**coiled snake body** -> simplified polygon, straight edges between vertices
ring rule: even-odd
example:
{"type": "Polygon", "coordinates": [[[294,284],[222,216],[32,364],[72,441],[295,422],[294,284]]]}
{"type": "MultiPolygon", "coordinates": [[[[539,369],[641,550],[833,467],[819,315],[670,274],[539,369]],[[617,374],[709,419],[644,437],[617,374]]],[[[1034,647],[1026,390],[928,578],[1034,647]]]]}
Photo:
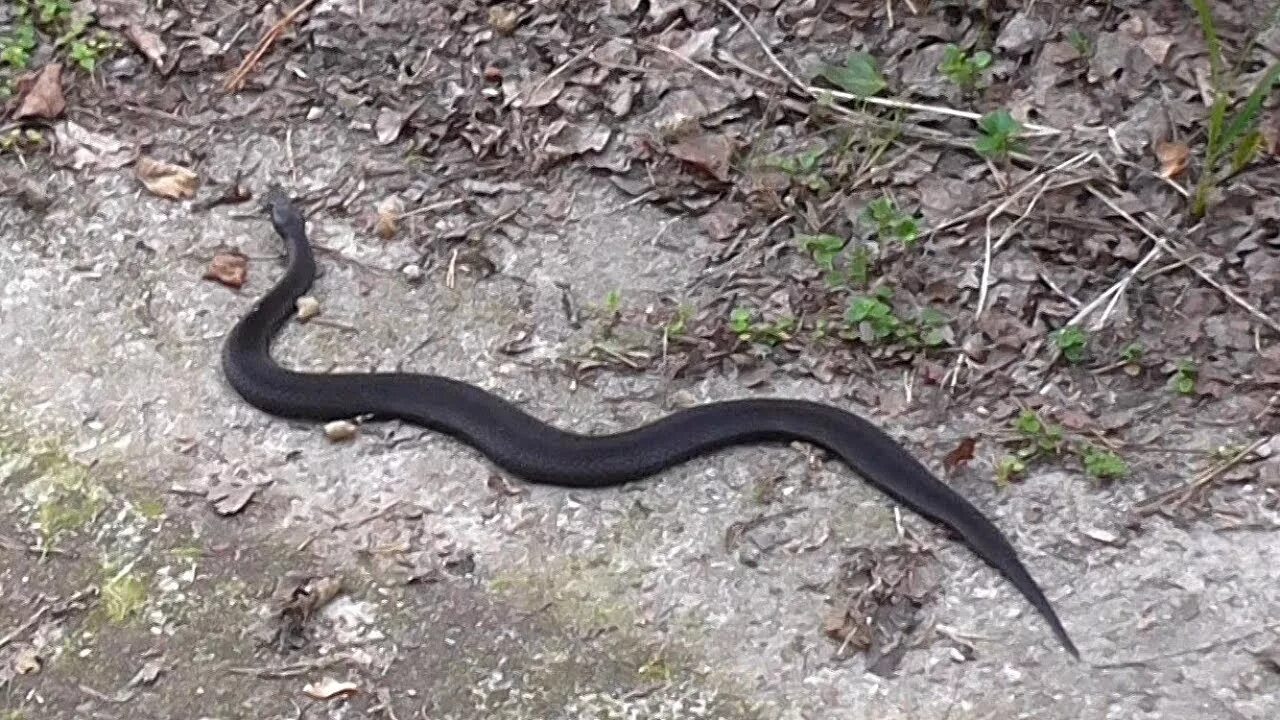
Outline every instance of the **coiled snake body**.
{"type": "Polygon", "coordinates": [[[731,446],[758,442],[803,441],[828,449],[885,494],[919,514],[956,532],[977,555],[1001,572],[1041,614],[1065,649],[1078,658],[1078,653],[1048,601],[1000,530],[969,502],[937,478],[886,433],[860,417],[834,407],[813,402],[781,399],[748,399],[720,402],[684,409],[642,427],[610,435],[588,436],[556,429],[479,387],[439,376],[401,373],[299,373],[280,367],[270,355],[272,340],[314,280],[316,269],[302,214],[279,187],[273,187],[262,203],[287,248],[287,268],[280,281],[231,329],[224,346],[222,365],[230,386],[249,404],[271,415],[298,420],[328,421],[366,415],[375,420],[398,420],[455,437],[476,449],[505,470],[536,483],[575,488],[602,488],[641,479],[700,455],[731,446]]]}

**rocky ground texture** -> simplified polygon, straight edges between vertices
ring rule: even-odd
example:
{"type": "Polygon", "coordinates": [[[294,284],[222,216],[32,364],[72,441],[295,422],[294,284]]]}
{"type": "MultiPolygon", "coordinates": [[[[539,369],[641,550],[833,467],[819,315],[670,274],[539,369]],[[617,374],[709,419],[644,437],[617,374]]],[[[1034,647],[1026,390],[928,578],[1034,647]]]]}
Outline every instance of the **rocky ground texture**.
{"type": "Polygon", "coordinates": [[[0,720],[47,718],[911,718],[1274,718],[1280,709],[1280,120],[1271,91],[1280,52],[1279,5],[1245,0],[1214,3],[1208,26],[1192,2],[972,2],[796,0],[553,0],[494,3],[415,0],[15,0],[0,14],[0,513],[0,720]],[[626,429],[691,403],[755,395],[812,398],[855,410],[886,428],[1006,530],[1085,655],[1074,663],[1017,593],[962,546],[807,446],[743,448],[707,456],[626,488],[587,492],[526,485],[453,440],[391,423],[324,428],[274,419],[247,407],[224,383],[218,358],[225,332],[279,274],[281,246],[254,200],[274,181],[302,200],[324,274],[275,351],[292,368],[431,371],[482,385],[556,425],[588,433],[626,429]]]}

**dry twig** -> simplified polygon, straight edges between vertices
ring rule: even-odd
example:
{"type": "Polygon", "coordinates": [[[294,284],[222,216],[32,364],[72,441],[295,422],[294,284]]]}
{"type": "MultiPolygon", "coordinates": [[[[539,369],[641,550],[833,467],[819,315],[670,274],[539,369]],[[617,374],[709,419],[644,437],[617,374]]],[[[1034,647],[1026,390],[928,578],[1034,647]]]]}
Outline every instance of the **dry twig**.
{"type": "Polygon", "coordinates": [[[235,92],[242,88],[246,79],[254,67],[276,42],[286,29],[299,15],[316,2],[316,0],[303,0],[300,4],[290,11],[266,32],[252,51],[242,62],[235,72],[227,80],[224,84],[224,89],[231,92],[235,92]]]}

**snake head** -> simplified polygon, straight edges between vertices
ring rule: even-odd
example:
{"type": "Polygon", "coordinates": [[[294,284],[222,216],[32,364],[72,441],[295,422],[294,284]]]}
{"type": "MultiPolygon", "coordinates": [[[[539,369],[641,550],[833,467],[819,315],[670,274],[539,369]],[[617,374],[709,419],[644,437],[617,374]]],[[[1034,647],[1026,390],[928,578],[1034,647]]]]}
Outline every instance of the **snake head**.
{"type": "Polygon", "coordinates": [[[270,215],[273,224],[281,234],[288,234],[293,232],[302,233],[305,225],[301,212],[280,184],[271,184],[261,199],[261,208],[270,215]]]}

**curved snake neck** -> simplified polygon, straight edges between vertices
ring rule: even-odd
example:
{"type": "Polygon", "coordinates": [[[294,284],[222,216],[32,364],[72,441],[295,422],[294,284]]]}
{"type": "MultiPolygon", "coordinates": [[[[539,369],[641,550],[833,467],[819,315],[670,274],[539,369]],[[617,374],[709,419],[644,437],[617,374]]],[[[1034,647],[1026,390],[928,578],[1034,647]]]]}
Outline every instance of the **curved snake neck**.
{"type": "Polygon", "coordinates": [[[862,418],[826,404],[786,399],[742,399],[683,409],[647,425],[615,434],[591,436],[568,432],[546,424],[504,400],[477,387],[439,376],[401,373],[300,373],[284,369],[271,358],[271,342],[315,278],[316,266],[301,213],[279,186],[273,186],[262,203],[288,250],[287,268],[281,279],[231,330],[223,348],[223,368],[230,386],[253,407],[282,418],[325,421],[368,415],[375,420],[398,420],[450,435],[475,448],[497,465],[532,482],[565,487],[603,488],[643,478],[702,454],[746,443],[803,441],[822,447],[833,453],[874,486],[913,511],[956,532],[973,551],[1010,581],[1042,616],[1064,648],[1076,658],[1080,656],[1050,604],[1001,531],[963,497],[935,477],[889,435],[862,418]]]}

